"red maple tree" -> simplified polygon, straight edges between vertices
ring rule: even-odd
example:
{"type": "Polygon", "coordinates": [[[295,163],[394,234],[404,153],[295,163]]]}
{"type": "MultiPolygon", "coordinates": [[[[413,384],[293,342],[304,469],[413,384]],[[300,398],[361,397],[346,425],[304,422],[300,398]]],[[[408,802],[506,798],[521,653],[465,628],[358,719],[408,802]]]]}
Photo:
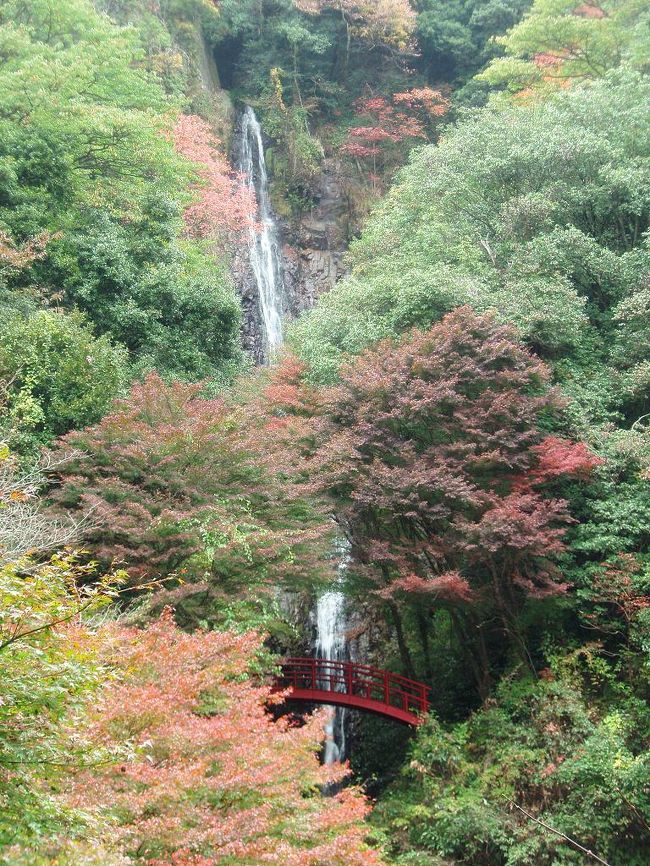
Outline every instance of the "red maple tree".
{"type": "Polygon", "coordinates": [[[222,399],[205,399],[201,384],[166,383],[153,373],[141,384],[135,384],[129,397],[115,403],[113,411],[94,427],[71,433],[60,442],[60,449],[83,455],[68,462],[51,494],[52,510],[87,516],[85,543],[104,567],[115,561],[124,563],[134,581],[159,580],[174,576],[182,581],[173,602],[184,611],[195,593],[235,592],[240,589],[297,581],[320,570],[323,539],[329,528],[319,510],[299,498],[300,492],[267,465],[268,446],[253,402],[244,407],[227,405],[222,399]]]}
{"type": "MultiPolygon", "coordinates": [[[[552,490],[560,478],[585,478],[600,461],[581,444],[544,435],[537,420],[558,406],[558,398],[547,388],[548,370],[518,343],[513,330],[466,307],[454,311],[426,332],[414,331],[400,343],[382,342],[343,368],[340,383],[315,400],[307,387],[303,405],[314,415],[310,422],[295,411],[295,391],[284,411],[284,425],[299,445],[301,471],[308,468],[313,491],[327,494],[341,526],[351,541],[362,576],[397,617],[399,604],[412,604],[427,611],[446,606],[461,629],[481,640],[478,612],[493,610],[515,647],[521,650],[517,621],[524,600],[565,593],[567,584],[556,563],[570,518],[566,502],[552,490]]],[[[405,652],[404,667],[411,665],[405,652]]]]}
{"type": "Polygon", "coordinates": [[[358,161],[365,161],[369,167],[369,178],[375,186],[380,179],[378,172],[385,172],[403,152],[401,148],[396,154],[391,146],[408,141],[426,140],[432,136],[436,119],[445,114],[450,102],[438,91],[428,88],[418,88],[393,95],[390,100],[382,96],[365,97],[356,101],[355,105],[358,118],[365,123],[349,128],[347,139],[340,149],[342,153],[358,161]]]}

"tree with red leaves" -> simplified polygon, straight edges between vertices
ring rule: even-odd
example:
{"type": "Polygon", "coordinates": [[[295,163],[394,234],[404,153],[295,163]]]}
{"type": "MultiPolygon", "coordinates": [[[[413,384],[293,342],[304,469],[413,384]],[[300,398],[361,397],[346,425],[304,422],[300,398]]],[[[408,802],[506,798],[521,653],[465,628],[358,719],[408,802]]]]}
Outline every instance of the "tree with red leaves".
{"type": "Polygon", "coordinates": [[[69,435],[62,440],[61,449],[83,455],[67,463],[51,496],[54,511],[87,516],[86,543],[104,567],[116,560],[126,565],[133,580],[164,580],[173,575],[182,582],[170,598],[190,623],[204,620],[219,593],[294,582],[319,572],[322,540],[326,531],[323,517],[265,464],[266,443],[257,424],[253,405],[243,408],[229,406],[222,400],[202,397],[202,384],[166,383],[153,373],[97,425],[69,435]]]}
{"type": "Polygon", "coordinates": [[[599,462],[584,446],[542,434],[538,420],[557,406],[558,400],[547,388],[548,370],[516,341],[514,331],[465,307],[450,314],[426,332],[415,331],[400,343],[383,342],[343,369],[340,383],[324,394],[310,433],[317,438],[313,445],[302,431],[308,453],[313,489],[329,495],[337,520],[349,538],[367,584],[392,613],[405,670],[413,673],[407,642],[401,631],[399,607],[405,604],[430,612],[445,606],[468,646],[474,646],[477,679],[483,694],[489,687],[484,621],[498,617],[501,631],[525,660],[527,655],[517,623],[525,598],[542,598],[566,592],[567,584],[556,564],[570,518],[565,501],[552,495],[552,482],[561,477],[582,478],[599,462]]]}
{"type": "Polygon", "coordinates": [[[198,180],[194,187],[196,200],[185,209],[184,217],[188,234],[195,238],[210,238],[220,240],[232,233],[239,233],[252,224],[255,212],[255,203],[248,188],[240,182],[220,149],[220,144],[207,122],[198,116],[181,114],[173,127],[172,136],[176,151],[196,165],[198,180]]]}
{"type": "Polygon", "coordinates": [[[380,179],[377,172],[385,173],[403,154],[403,148],[390,147],[410,140],[415,143],[418,139],[425,142],[433,133],[436,118],[443,116],[449,107],[449,102],[440,92],[429,88],[418,88],[400,93],[395,93],[390,100],[382,96],[365,97],[356,101],[356,111],[363,124],[350,129],[346,140],[341,148],[341,152],[357,161],[366,161],[369,166],[369,176],[374,188],[380,179]]]}
{"type": "MultiPolygon", "coordinates": [[[[380,856],[364,843],[369,803],[356,787],[348,787],[332,797],[322,796],[322,786],[346,777],[346,767],[320,767],[317,754],[322,736],[322,719],[317,715],[299,727],[286,716],[275,721],[266,706],[277,700],[260,663],[260,635],[199,631],[189,635],[176,628],[170,609],[144,630],[107,625],[94,634],[79,627],[68,635],[80,651],[99,658],[111,675],[85,712],[78,709],[74,720],[75,738],[100,757],[59,780],[61,805],[93,819],[74,835],[59,834],[48,841],[47,863],[64,862],[70,866],[138,864],[142,866],[259,866],[262,862],[279,866],[380,866],[380,856]]],[[[35,862],[24,859],[14,849],[15,862],[35,862]]]]}

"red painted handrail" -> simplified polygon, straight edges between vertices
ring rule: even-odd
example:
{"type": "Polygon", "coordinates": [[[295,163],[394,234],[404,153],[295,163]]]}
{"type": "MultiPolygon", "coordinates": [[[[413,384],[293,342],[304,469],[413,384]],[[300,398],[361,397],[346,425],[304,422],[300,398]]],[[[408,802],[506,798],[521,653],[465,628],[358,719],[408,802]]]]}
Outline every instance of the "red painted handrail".
{"type": "Polygon", "coordinates": [[[314,658],[289,658],[281,662],[281,673],[277,680],[277,688],[288,689],[290,699],[347,706],[377,713],[410,724],[419,724],[429,709],[429,690],[426,685],[393,673],[357,663],[314,658]]]}

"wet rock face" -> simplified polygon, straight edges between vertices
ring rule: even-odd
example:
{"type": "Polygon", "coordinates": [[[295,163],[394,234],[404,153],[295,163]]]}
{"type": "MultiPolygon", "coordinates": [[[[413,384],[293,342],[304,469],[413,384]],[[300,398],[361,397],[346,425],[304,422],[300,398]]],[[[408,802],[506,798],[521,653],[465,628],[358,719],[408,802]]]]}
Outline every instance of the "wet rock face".
{"type": "Polygon", "coordinates": [[[348,245],[348,203],[341,180],[341,166],[335,159],[325,159],[317,187],[318,191],[317,203],[311,210],[303,215],[298,222],[284,227],[284,239],[285,283],[287,310],[294,317],[313,307],[320,295],[328,291],[345,273],[343,257],[348,245]]]}
{"type": "Polygon", "coordinates": [[[285,245],[283,249],[285,270],[285,285],[287,308],[290,314],[294,318],[313,307],[320,296],[331,289],[336,282],[345,272],[342,262],[343,252],[316,249],[285,245]]]}
{"type": "Polygon", "coordinates": [[[249,249],[247,243],[242,243],[235,252],[231,264],[231,274],[241,301],[242,315],[241,343],[244,350],[251,358],[256,365],[263,365],[265,358],[265,349],[263,335],[263,325],[257,283],[251,266],[249,249]]]}

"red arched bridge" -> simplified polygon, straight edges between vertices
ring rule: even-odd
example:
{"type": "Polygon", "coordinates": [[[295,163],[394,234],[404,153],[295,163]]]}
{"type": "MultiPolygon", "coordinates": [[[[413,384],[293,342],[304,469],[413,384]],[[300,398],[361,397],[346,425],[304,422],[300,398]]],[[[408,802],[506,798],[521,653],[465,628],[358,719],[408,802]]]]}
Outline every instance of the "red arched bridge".
{"type": "Polygon", "coordinates": [[[372,712],[411,725],[419,725],[429,709],[429,690],[427,686],[399,675],[357,663],[314,658],[289,658],[281,662],[281,672],[277,679],[277,689],[288,689],[287,699],[293,700],[342,706],[372,712]]]}

